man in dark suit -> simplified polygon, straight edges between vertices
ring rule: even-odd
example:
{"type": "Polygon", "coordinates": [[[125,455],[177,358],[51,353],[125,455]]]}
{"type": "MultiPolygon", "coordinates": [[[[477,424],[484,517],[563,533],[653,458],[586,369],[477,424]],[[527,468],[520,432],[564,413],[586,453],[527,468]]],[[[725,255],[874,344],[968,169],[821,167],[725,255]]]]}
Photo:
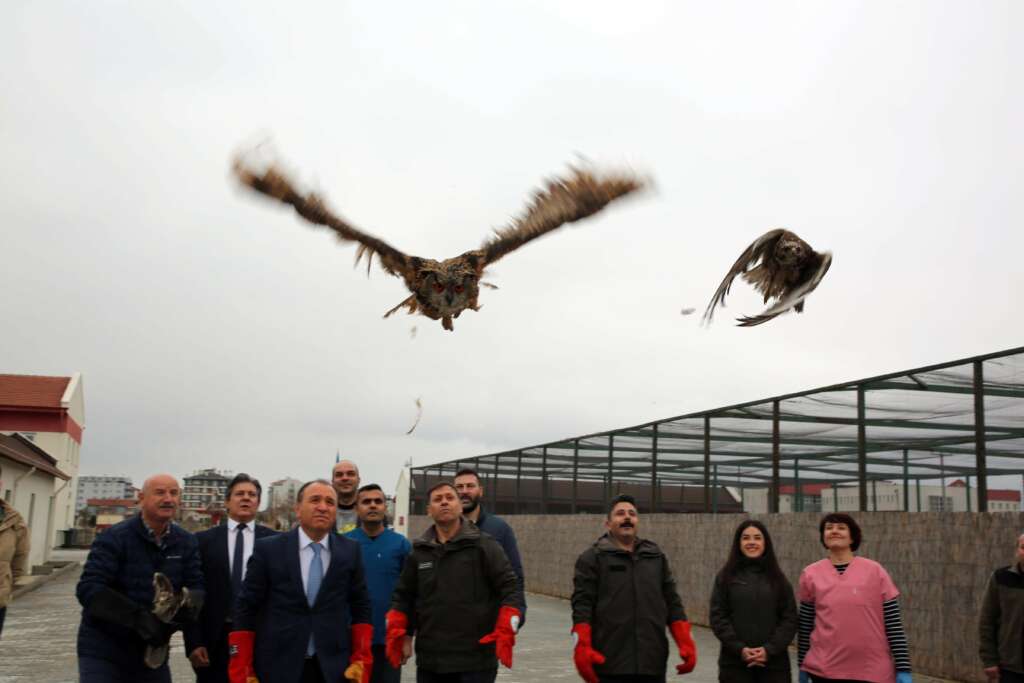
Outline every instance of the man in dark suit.
{"type": "Polygon", "coordinates": [[[227,637],[230,630],[234,600],[240,592],[247,564],[256,540],[276,533],[269,528],[255,523],[262,491],[259,481],[241,472],[230,482],[226,492],[227,523],[197,534],[202,570],[208,593],[199,620],[184,630],[185,648],[199,683],[227,683],[228,650],[227,637]]]}
{"type": "Polygon", "coordinates": [[[339,683],[344,680],[368,683],[372,668],[371,644],[373,632],[371,607],[359,544],[334,532],[338,496],[330,482],[321,479],[308,482],[298,490],[296,509],[299,525],[293,531],[258,540],[248,565],[242,590],[235,606],[233,629],[229,636],[229,680],[233,683],[247,683],[251,676],[264,683],[339,683]]]}

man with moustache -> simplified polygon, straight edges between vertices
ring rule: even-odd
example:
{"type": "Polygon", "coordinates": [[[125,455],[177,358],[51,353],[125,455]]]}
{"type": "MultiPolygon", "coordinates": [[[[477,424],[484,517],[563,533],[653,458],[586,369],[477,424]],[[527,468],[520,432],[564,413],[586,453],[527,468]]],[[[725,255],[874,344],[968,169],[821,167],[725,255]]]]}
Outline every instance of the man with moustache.
{"type": "Polygon", "coordinates": [[[227,522],[197,534],[202,570],[207,591],[207,597],[198,620],[184,629],[185,650],[195,672],[197,683],[226,683],[228,659],[227,635],[230,630],[234,600],[240,593],[246,566],[256,540],[275,534],[273,530],[255,522],[261,498],[262,488],[259,481],[241,472],[233,478],[227,488],[225,500],[227,522]]]}
{"type": "Polygon", "coordinates": [[[196,537],[172,522],[179,507],[180,488],[176,479],[167,473],[147,478],[139,494],[139,514],[113,526],[96,536],[76,589],[76,595],[83,608],[77,643],[79,680],[83,683],[168,683],[171,679],[166,659],[157,669],[148,668],[144,662],[146,646],[164,646],[179,624],[194,620],[205,593],[196,537]],[[168,625],[153,615],[154,575],[158,571],[170,579],[176,593],[188,587],[194,606],[182,608],[168,625]]]}
{"type": "Polygon", "coordinates": [[[453,484],[442,481],[427,492],[427,513],[435,523],[414,543],[395,589],[387,616],[386,653],[393,667],[399,667],[408,657],[403,648],[410,623],[416,626],[415,646],[418,683],[494,683],[499,662],[511,669],[515,635],[520,617],[516,595],[516,577],[500,545],[461,515],[462,505],[453,484]]]}
{"type": "Polygon", "coordinates": [[[344,535],[358,526],[358,519],[355,507],[356,505],[357,491],[360,485],[360,479],[358,467],[352,461],[343,460],[336,463],[332,471],[332,481],[337,497],[336,531],[344,535]]]}
{"type": "Polygon", "coordinates": [[[240,595],[236,601],[229,647],[229,680],[233,683],[248,683],[251,677],[265,683],[338,683],[345,681],[368,683],[372,667],[371,643],[372,637],[371,613],[359,543],[334,533],[337,499],[331,483],[322,479],[307,482],[298,490],[296,508],[299,525],[288,532],[256,540],[240,595]]]}
{"type": "Polygon", "coordinates": [[[492,536],[502,547],[517,577],[517,593],[518,607],[521,613],[520,629],[525,625],[526,615],[525,586],[523,568],[515,534],[512,528],[500,517],[494,514],[486,513],[481,503],[484,493],[478,473],[474,469],[464,468],[455,475],[454,484],[461,500],[463,516],[476,524],[480,530],[492,536]]]}
{"type": "Polygon", "coordinates": [[[574,663],[581,678],[588,683],[664,683],[668,652],[666,627],[670,630],[683,662],[675,667],[680,675],[691,672],[696,664],[696,649],[668,561],[655,543],[638,537],[639,520],[635,501],[630,495],[621,495],[612,500],[605,524],[607,531],[576,560],[572,601],[574,663]]]}
{"type": "MultiPolygon", "coordinates": [[[[390,664],[385,655],[385,641],[386,613],[390,605],[391,596],[411,548],[410,542],[403,536],[386,527],[387,504],[384,494],[380,486],[375,483],[358,488],[356,508],[360,526],[345,535],[361,544],[367,584],[372,605],[373,621],[373,672],[369,683],[399,683],[401,676],[401,669],[390,664]]],[[[411,655],[411,637],[407,636],[403,644],[403,656],[411,655]]]]}

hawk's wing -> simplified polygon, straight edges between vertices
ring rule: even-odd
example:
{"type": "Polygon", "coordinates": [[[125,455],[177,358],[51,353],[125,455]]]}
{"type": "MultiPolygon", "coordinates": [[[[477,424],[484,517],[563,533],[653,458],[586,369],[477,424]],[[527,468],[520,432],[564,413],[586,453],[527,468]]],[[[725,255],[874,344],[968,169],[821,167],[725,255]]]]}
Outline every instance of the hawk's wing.
{"type": "Polygon", "coordinates": [[[368,255],[368,273],[373,256],[377,255],[385,271],[409,281],[412,276],[409,256],[380,239],[356,228],[329,210],[321,198],[314,193],[302,194],[282,171],[272,165],[261,171],[248,167],[239,156],[233,163],[233,172],[243,185],[293,207],[298,214],[311,223],[332,229],[339,240],[359,242],[355,260],[357,264],[364,255],[368,255]]]}
{"type": "Polygon", "coordinates": [[[759,261],[771,255],[779,239],[786,230],[780,228],[771,230],[762,235],[750,245],[745,250],[734,263],[714,294],[702,318],[702,324],[709,324],[712,320],[714,308],[720,304],[724,306],[725,297],[729,293],[733,280],[753,266],[759,261]]]}
{"type": "Polygon", "coordinates": [[[599,212],[611,202],[645,186],[645,181],[631,173],[619,172],[599,176],[587,170],[572,167],[569,178],[556,178],[549,180],[544,188],[536,191],[527,209],[507,226],[496,230],[494,236],[485,242],[481,249],[484,257],[484,266],[494,262],[527,243],[561,226],[587,217],[599,212]]]}
{"type": "Polygon", "coordinates": [[[800,303],[815,289],[822,280],[829,269],[832,261],[832,252],[823,252],[819,255],[821,260],[817,269],[808,281],[794,288],[770,307],[757,316],[745,316],[737,319],[740,326],[747,327],[759,325],[774,318],[800,303]]]}

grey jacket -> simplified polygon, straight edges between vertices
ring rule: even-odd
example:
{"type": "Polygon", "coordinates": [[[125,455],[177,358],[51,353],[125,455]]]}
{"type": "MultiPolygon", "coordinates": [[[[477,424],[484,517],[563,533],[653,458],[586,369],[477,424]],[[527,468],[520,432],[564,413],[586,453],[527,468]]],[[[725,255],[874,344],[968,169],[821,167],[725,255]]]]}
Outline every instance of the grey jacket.
{"type": "Polygon", "coordinates": [[[979,652],[984,668],[996,666],[1018,673],[1024,673],[1024,654],[1021,649],[1024,636],[1024,578],[1018,564],[997,569],[989,579],[982,605],[979,621],[979,652]]]}

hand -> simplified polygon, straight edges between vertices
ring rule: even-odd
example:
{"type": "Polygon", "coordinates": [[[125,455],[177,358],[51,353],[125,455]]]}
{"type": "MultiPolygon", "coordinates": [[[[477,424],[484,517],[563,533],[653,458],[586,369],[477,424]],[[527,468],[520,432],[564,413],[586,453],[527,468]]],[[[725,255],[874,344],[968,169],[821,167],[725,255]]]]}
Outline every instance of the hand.
{"type": "Polygon", "coordinates": [[[402,648],[402,657],[401,661],[402,665],[405,665],[412,655],[413,651],[413,637],[407,635],[403,637],[402,648]]]}
{"type": "Polygon", "coordinates": [[[134,626],[137,633],[146,643],[152,646],[160,646],[166,644],[169,640],[174,631],[174,627],[163,622],[150,611],[140,610],[136,616],[134,626]]]}
{"type": "Polygon", "coordinates": [[[688,621],[680,620],[672,622],[669,626],[670,630],[678,648],[679,656],[684,661],[676,666],[677,674],[685,674],[693,671],[697,662],[697,656],[696,647],[691,635],[691,626],[688,621]]]}
{"type": "Polygon", "coordinates": [[[767,663],[767,650],[763,647],[749,649],[751,655],[748,661],[748,667],[764,667],[767,663]]]}
{"type": "Polygon", "coordinates": [[[210,663],[207,649],[202,646],[195,648],[188,656],[193,669],[197,669],[209,667],[210,663]]]}
{"type": "Polygon", "coordinates": [[[571,629],[574,637],[574,651],[573,656],[575,666],[581,678],[587,683],[600,683],[594,669],[594,665],[604,664],[605,658],[601,653],[593,649],[591,627],[589,623],[578,623],[571,629]]]}
{"type": "Polygon", "coordinates": [[[349,666],[344,673],[346,679],[359,683],[369,683],[373,668],[372,644],[373,632],[373,626],[369,623],[354,623],[351,627],[351,643],[352,651],[349,662],[349,666]]]}
{"type": "Polygon", "coordinates": [[[810,677],[807,671],[800,670],[798,679],[799,683],[810,683],[810,677]]]}
{"type": "Polygon", "coordinates": [[[253,657],[255,637],[255,631],[231,631],[228,636],[228,650],[229,654],[228,671],[229,683],[249,683],[258,682],[255,676],[253,665],[253,657]]]}
{"type": "Polygon", "coordinates": [[[998,681],[999,677],[999,668],[997,665],[992,667],[987,667],[984,669],[984,673],[988,680],[994,683],[998,681]]]}
{"type": "Polygon", "coordinates": [[[497,621],[493,631],[477,641],[481,644],[495,643],[497,659],[507,668],[512,668],[512,662],[516,631],[520,620],[520,613],[517,608],[506,606],[501,606],[497,621]]]}
{"type": "Polygon", "coordinates": [[[912,683],[912,677],[910,672],[904,671],[896,671],[896,683],[912,683]]]}
{"type": "Polygon", "coordinates": [[[403,653],[408,621],[407,615],[400,611],[392,609],[386,613],[386,638],[385,651],[387,659],[393,668],[399,668],[404,664],[403,653]]]}

